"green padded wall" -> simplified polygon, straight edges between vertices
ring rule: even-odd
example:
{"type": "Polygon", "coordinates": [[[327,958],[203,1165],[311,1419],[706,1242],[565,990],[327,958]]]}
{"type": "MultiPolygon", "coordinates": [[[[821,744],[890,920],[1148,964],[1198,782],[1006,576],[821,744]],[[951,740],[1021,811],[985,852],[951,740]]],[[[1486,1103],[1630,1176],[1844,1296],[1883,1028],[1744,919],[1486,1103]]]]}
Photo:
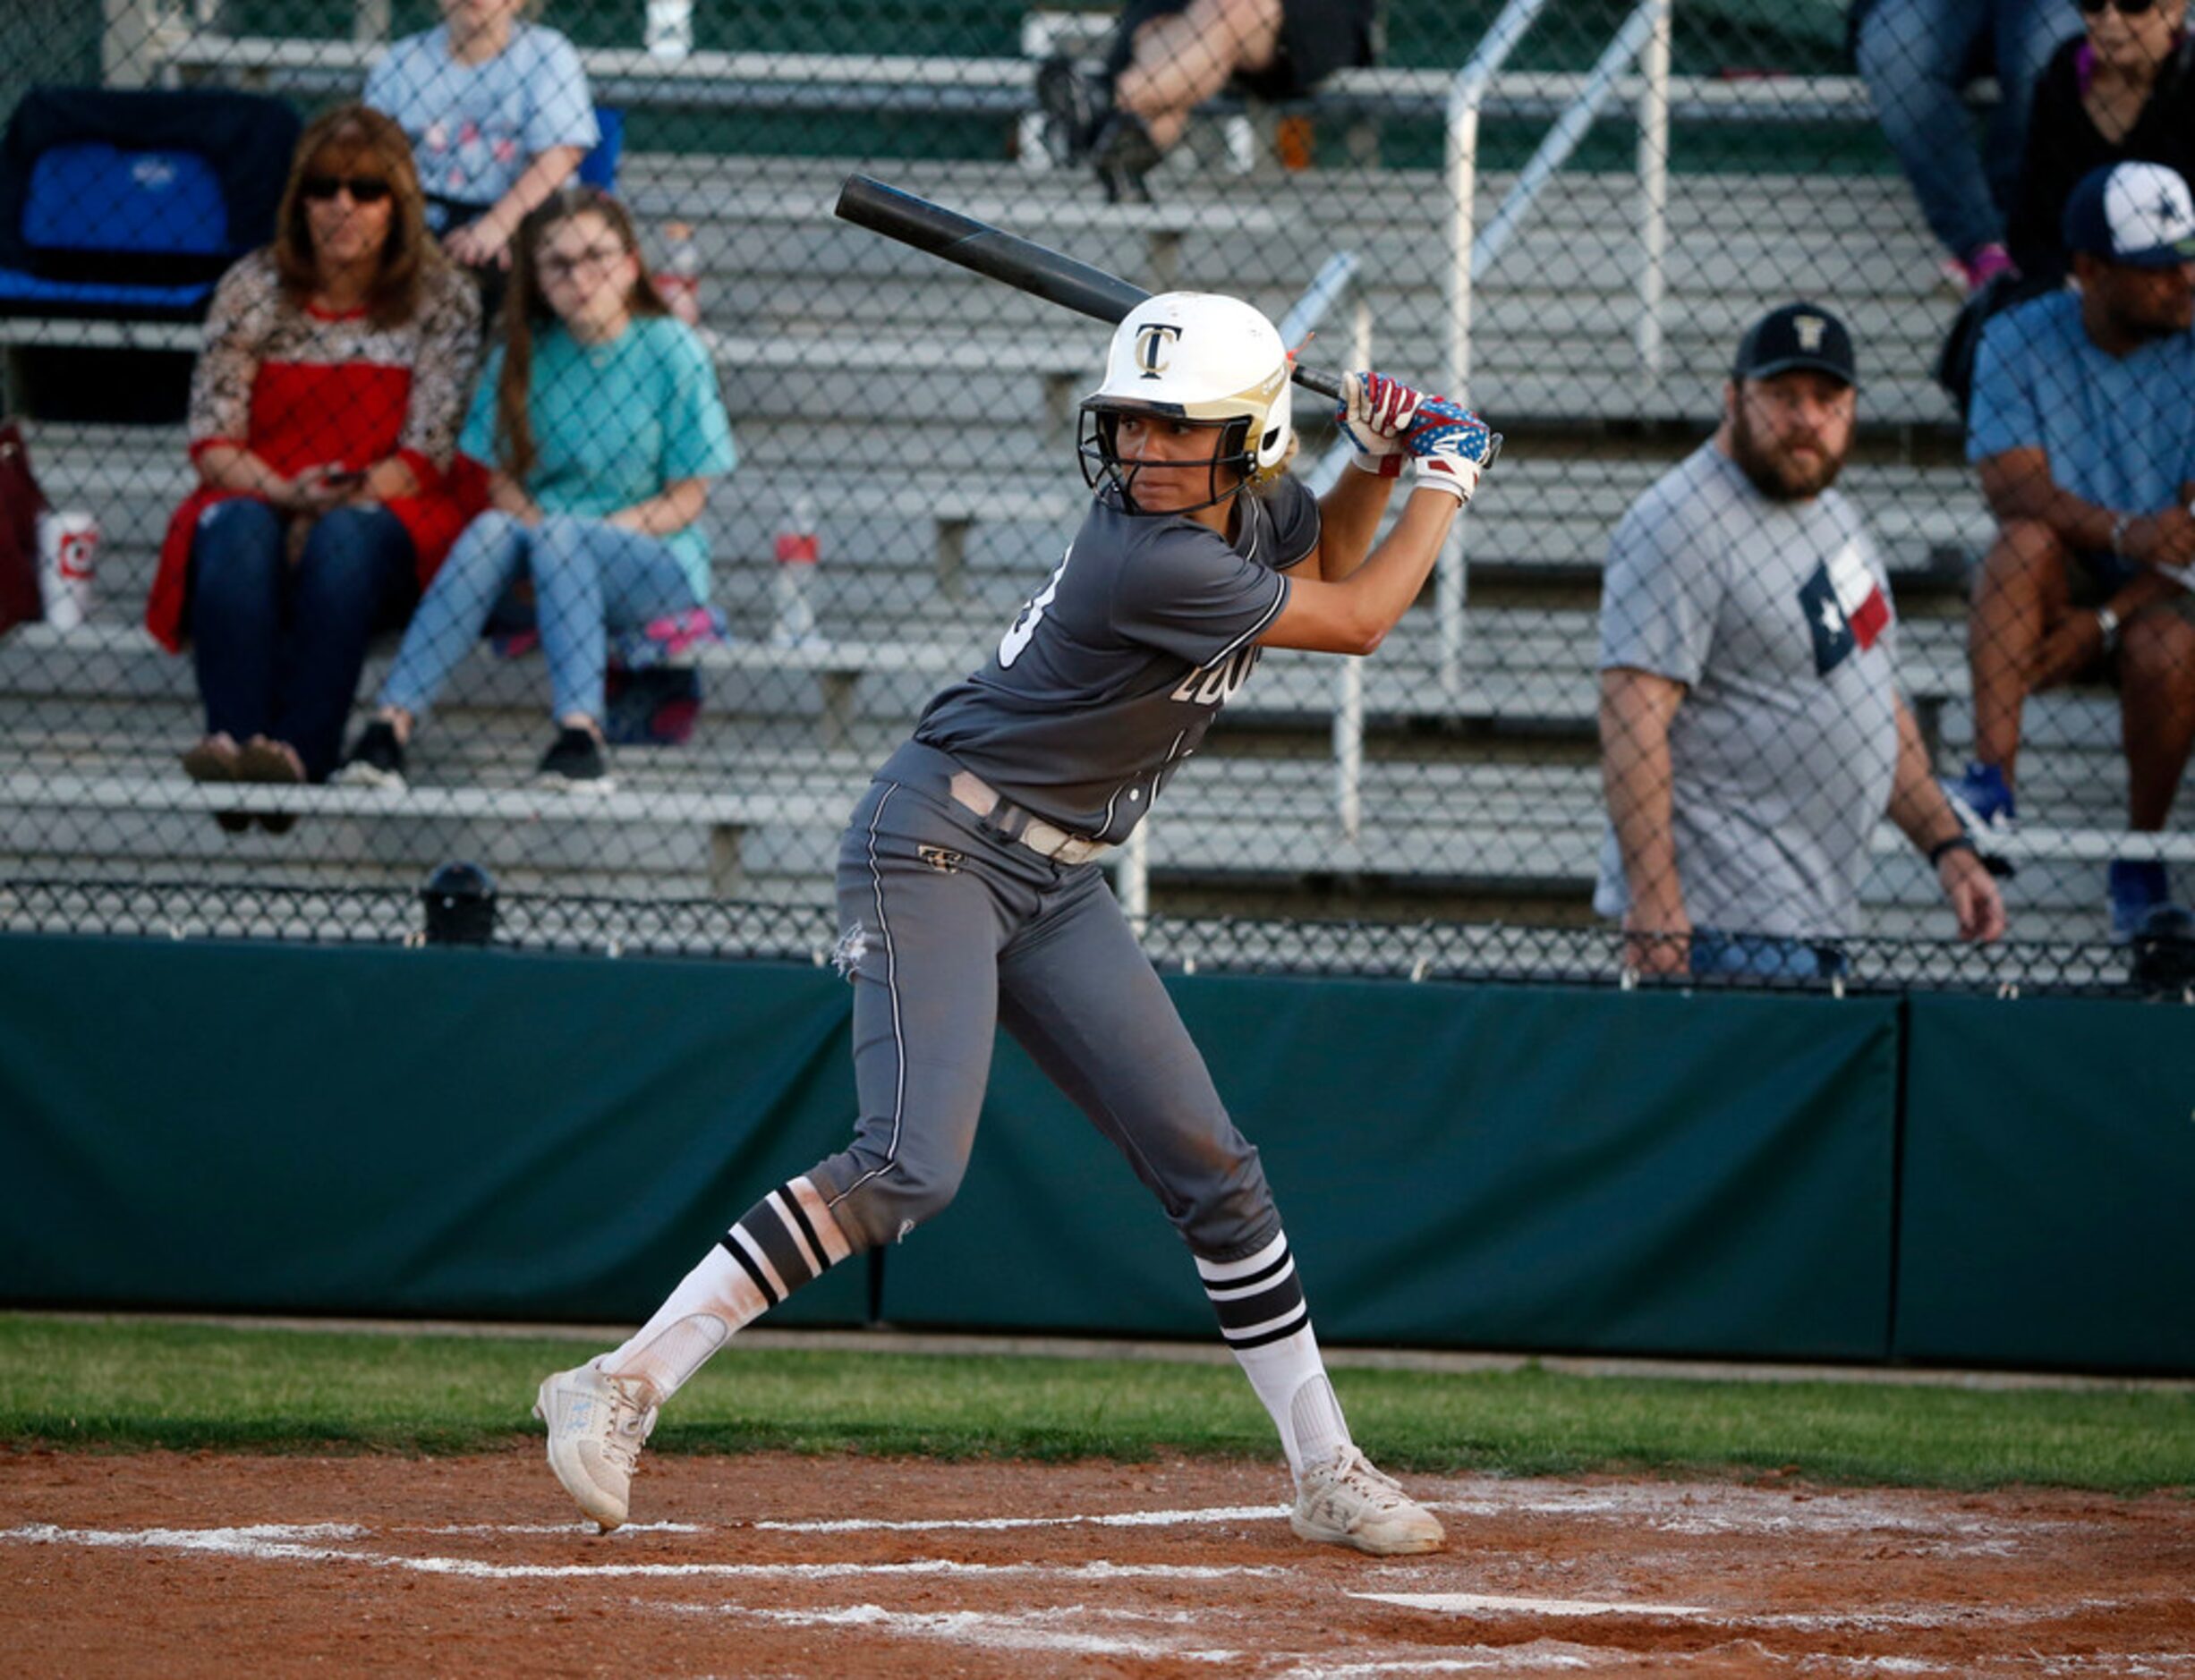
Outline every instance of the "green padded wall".
{"type": "MultiPolygon", "coordinates": [[[[642,1317],[755,1197],[840,1144],[854,1105],[845,1042],[847,988],[828,969],[548,957],[446,949],[365,950],[0,938],[0,1138],[7,1162],[9,1216],[0,1222],[0,1300],[84,1304],[622,1319],[642,1317]]],[[[862,1268],[830,1276],[786,1310],[790,1322],[859,1322],[868,1304],[862,1268]]]]}
{"type": "Polygon", "coordinates": [[[1919,1361],[2187,1371],[2195,1369],[2195,1008],[2098,1000],[1915,997],[1910,1015],[1895,1352],[1919,1361]]]}
{"type": "MultiPolygon", "coordinates": [[[[1880,1358],[1887,1352],[1897,1012],[1894,1000],[1680,996],[1266,979],[1193,978],[1169,984],[1238,1121],[1262,1149],[1323,1336],[1328,1340],[1813,1358],[1880,1358]]],[[[1097,1135],[1017,1051],[1000,1056],[967,1181],[954,1208],[889,1255],[885,1304],[896,1321],[1209,1335],[1209,1310],[1159,1209],[1097,1135]]]]}

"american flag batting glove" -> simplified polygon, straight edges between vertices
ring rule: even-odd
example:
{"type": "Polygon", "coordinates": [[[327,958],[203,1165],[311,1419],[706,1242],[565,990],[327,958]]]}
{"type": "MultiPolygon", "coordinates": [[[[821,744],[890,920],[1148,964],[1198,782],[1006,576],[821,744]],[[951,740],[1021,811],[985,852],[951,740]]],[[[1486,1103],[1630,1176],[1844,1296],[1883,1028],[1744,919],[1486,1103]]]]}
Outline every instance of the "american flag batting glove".
{"type": "Polygon", "coordinates": [[[1413,463],[1416,487],[1437,488],[1464,503],[1468,503],[1480,478],[1498,455],[1502,440],[1477,415],[1448,399],[1435,396],[1420,399],[1402,442],[1413,463]]]}
{"type": "Polygon", "coordinates": [[[1389,479],[1399,475],[1406,457],[1404,437],[1422,398],[1422,393],[1388,376],[1369,371],[1348,373],[1343,378],[1343,401],[1336,412],[1339,427],[1357,449],[1351,463],[1357,470],[1389,479]]]}

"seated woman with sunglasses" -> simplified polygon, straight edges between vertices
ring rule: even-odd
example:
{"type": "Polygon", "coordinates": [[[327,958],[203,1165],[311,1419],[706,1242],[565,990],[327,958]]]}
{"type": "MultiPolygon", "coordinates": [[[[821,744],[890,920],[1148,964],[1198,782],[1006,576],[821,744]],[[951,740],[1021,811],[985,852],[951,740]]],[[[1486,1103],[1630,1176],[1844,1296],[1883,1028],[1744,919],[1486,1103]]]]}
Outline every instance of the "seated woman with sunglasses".
{"type": "MultiPolygon", "coordinates": [[[[200,484],[171,518],[147,609],[147,628],[171,652],[192,643],[207,734],[183,759],[196,781],[320,782],[334,769],[370,636],[401,624],[464,524],[464,511],[445,485],[478,352],[478,299],[427,235],[408,142],[387,117],[354,105],[324,114],[302,134],[279,209],[275,243],[234,264],[216,290],[191,387],[186,434],[200,484]]],[[[241,814],[223,813],[224,827],[246,827],[241,814]]]]}
{"type": "Polygon", "coordinates": [[[523,628],[528,602],[549,668],[556,734],[536,773],[540,784],[594,792],[610,787],[602,746],[608,634],[706,607],[710,551],[698,524],[710,480],[732,471],[736,454],[710,356],[693,330],[671,316],[642,268],[633,223],[621,203],[591,188],[561,191],[531,216],[521,231],[500,344],[490,352],[460,442],[464,454],[489,463],[489,508],[467,527],[414,616],[379,697],[379,709],[350,753],[339,779],[355,785],[402,788],[405,751],[415,724],[484,630],[523,628]]]}
{"type": "Polygon", "coordinates": [[[2021,295],[2033,295],[2062,285],[2071,267],[2061,230],[2062,213],[2075,184],[2097,168],[2123,161],[2159,162],[2195,180],[2195,47],[2185,29],[2186,0],[2080,0],[2083,32],[2063,43],[2053,55],[2037,89],[2024,157],[2008,231],[2011,257],[2021,274],[2021,295]]]}

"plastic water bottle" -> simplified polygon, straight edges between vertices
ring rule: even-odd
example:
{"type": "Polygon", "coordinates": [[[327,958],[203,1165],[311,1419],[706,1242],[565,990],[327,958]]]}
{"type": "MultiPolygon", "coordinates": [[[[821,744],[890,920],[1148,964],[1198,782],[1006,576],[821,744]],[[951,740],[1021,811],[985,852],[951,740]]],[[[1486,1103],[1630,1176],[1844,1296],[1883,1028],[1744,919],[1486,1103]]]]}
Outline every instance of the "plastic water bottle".
{"type": "Polygon", "coordinates": [[[771,639],[773,645],[786,649],[810,647],[820,644],[812,600],[813,575],[821,555],[813,498],[804,492],[794,496],[775,536],[776,573],[774,582],[775,621],[771,639]]]}
{"type": "Polygon", "coordinates": [[[699,326],[699,283],[701,259],[692,225],[673,220],[661,227],[665,259],[653,277],[656,289],[674,316],[689,326],[699,326]]]}

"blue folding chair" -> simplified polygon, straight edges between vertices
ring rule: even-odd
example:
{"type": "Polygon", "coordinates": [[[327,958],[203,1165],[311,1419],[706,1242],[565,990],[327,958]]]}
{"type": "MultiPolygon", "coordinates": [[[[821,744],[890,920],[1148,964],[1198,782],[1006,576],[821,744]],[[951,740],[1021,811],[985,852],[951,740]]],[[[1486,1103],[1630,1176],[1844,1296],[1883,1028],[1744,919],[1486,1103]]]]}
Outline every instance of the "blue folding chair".
{"type": "Polygon", "coordinates": [[[622,108],[599,106],[593,109],[599,130],[599,141],[583,158],[576,172],[578,182],[605,192],[615,192],[622,149],[625,123],[622,108]]]}
{"type": "Polygon", "coordinates": [[[285,103],[260,96],[226,92],[38,88],[23,97],[0,140],[0,313],[185,320],[202,314],[220,274],[242,254],[268,240],[300,123],[285,103]]]}

